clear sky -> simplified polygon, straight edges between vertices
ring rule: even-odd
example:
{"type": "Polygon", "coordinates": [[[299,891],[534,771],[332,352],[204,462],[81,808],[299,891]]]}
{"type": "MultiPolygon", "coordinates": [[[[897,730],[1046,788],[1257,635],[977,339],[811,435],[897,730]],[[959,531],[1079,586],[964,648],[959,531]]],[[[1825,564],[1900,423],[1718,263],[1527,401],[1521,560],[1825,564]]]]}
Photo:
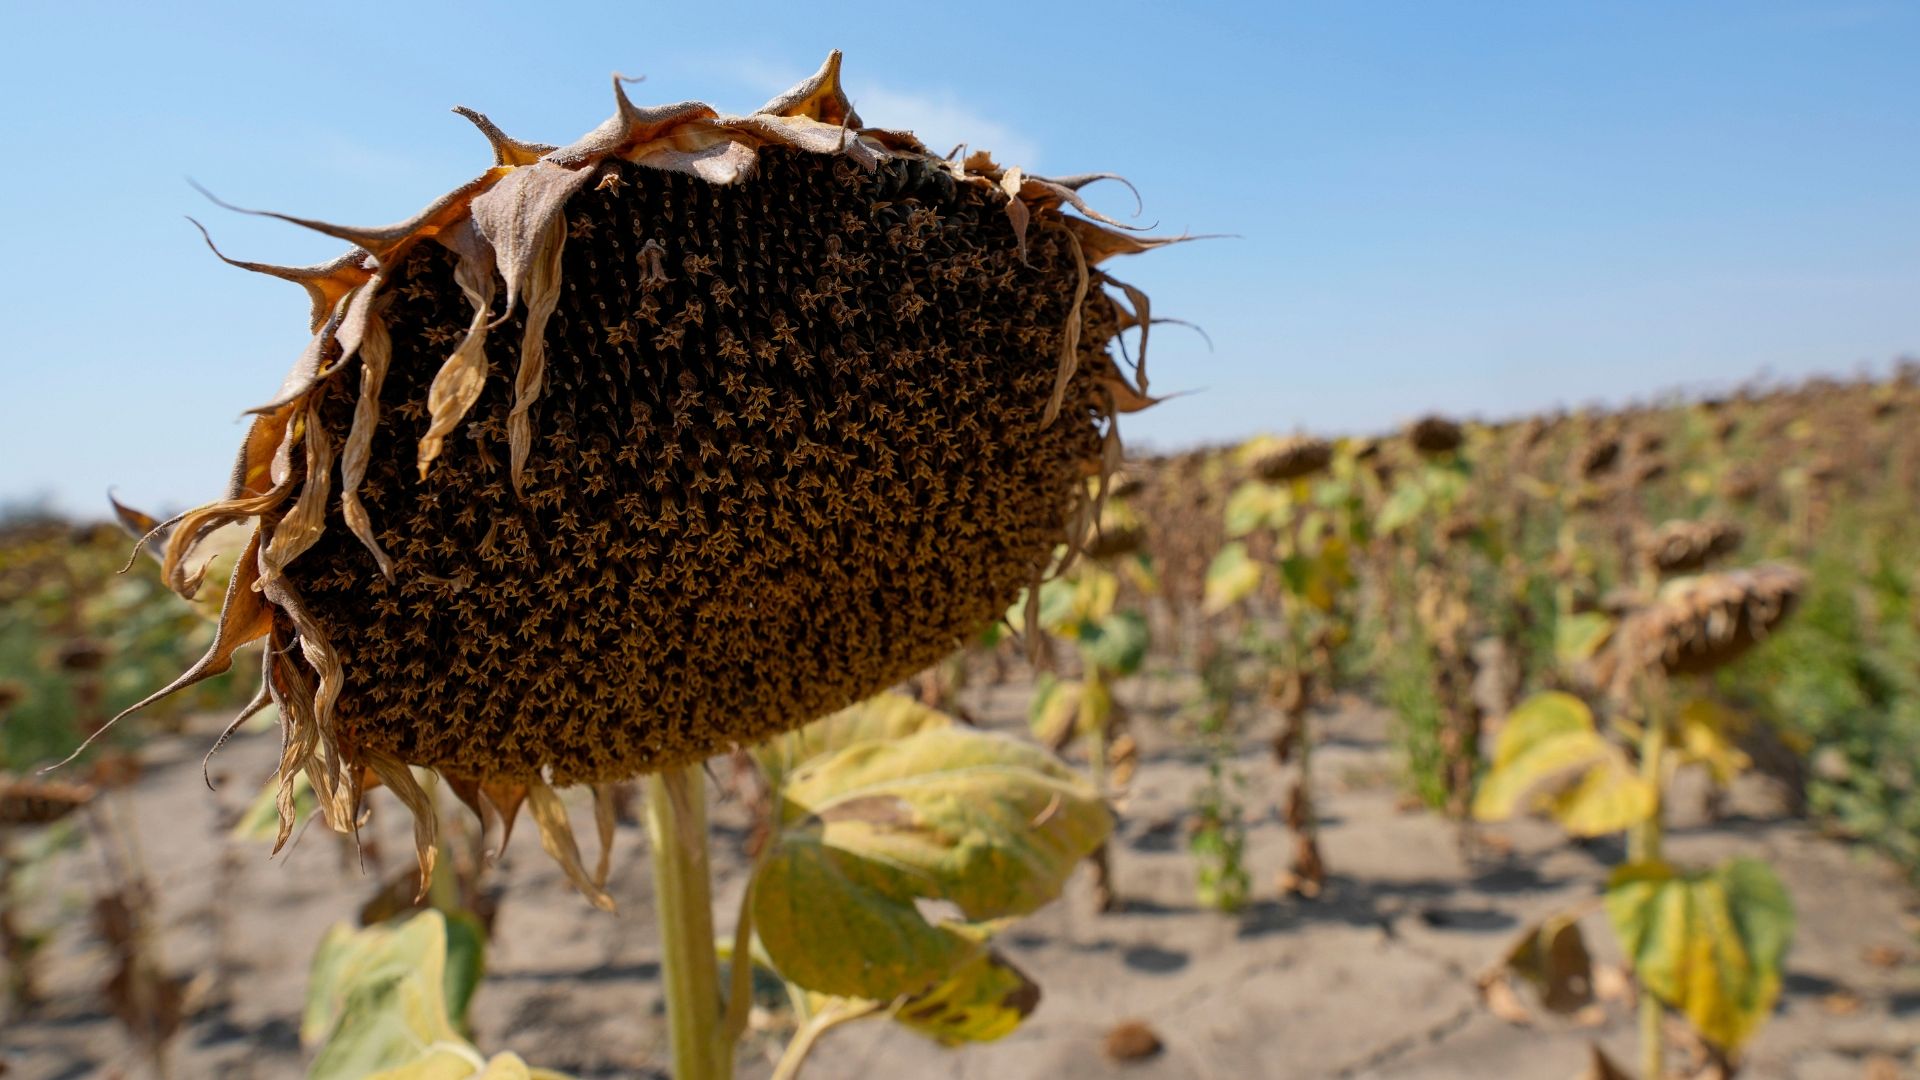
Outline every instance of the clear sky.
{"type": "MultiPolygon", "coordinates": [[[[305,340],[306,297],[295,287],[223,267],[182,216],[200,216],[234,257],[302,264],[337,254],[339,242],[214,209],[188,186],[189,176],[233,202],[367,226],[399,219],[488,164],[485,143],[449,106],[472,105],[521,138],[567,143],[611,113],[609,73],[645,74],[636,101],[708,100],[726,111],[747,111],[844,48],[848,89],[869,122],[916,129],[941,148],[963,140],[1041,172],[1118,171],[1134,181],[1163,230],[1239,234],[1142,256],[1112,269],[1152,293],[1155,311],[1204,325],[1215,348],[1173,326],[1154,335],[1153,389],[1194,391],[1126,424],[1130,443],[1169,447],[1275,429],[1373,430],[1429,409],[1491,414],[1725,386],[1756,374],[1847,373],[1920,352],[1920,3],[1783,0],[1557,2],[942,4],[541,3],[95,4],[8,4],[0,67],[4,255],[0,262],[0,503],[44,494],[73,511],[99,508],[109,484],[138,506],[173,508],[218,495],[241,430],[238,413],[268,397],[305,340]]],[[[1109,212],[1132,210],[1124,188],[1093,189],[1109,212]]]]}

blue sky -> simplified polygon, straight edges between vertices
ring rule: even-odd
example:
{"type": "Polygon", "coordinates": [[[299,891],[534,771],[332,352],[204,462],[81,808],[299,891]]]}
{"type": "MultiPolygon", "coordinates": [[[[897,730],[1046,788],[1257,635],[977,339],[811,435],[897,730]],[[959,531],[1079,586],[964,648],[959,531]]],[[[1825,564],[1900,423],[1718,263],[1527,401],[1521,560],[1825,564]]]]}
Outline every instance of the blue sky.
{"type": "MultiPolygon", "coordinates": [[[[1163,230],[1239,234],[1138,257],[1114,271],[1152,293],[1156,311],[1204,325],[1215,349],[1176,327],[1154,336],[1154,389],[1195,391],[1127,424],[1129,442],[1170,447],[1273,429],[1373,430],[1430,409],[1491,414],[1725,386],[1756,374],[1846,373],[1920,351],[1920,3],[1777,0],[1730,2],[1182,4],[885,4],[860,5],[387,3],[11,5],[0,53],[0,133],[13,156],[0,181],[9,220],[0,272],[6,331],[0,342],[0,503],[46,494],[68,509],[92,511],[110,484],[139,505],[174,508],[218,494],[241,430],[238,413],[268,396],[304,342],[306,299],[295,287],[222,267],[182,216],[202,217],[231,256],[293,264],[335,255],[338,242],[212,208],[185,183],[190,176],[233,202],[363,225],[397,220],[486,165],[485,143],[448,107],[472,105],[520,137],[566,143],[611,113],[608,73],[645,74],[636,101],[703,100],[746,111],[844,48],[848,88],[869,122],[914,128],[942,147],[962,139],[1043,171],[1125,173],[1163,230]]],[[[1124,213],[1132,200],[1113,186],[1103,205],[1124,213]]]]}

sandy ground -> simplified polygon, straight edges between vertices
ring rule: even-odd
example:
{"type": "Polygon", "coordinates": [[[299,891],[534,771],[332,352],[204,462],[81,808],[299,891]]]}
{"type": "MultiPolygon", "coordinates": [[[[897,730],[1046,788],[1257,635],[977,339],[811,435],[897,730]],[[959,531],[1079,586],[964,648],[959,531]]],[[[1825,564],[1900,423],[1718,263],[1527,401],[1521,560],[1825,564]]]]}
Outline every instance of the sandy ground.
{"type": "MultiPolygon", "coordinates": [[[[1249,859],[1257,900],[1236,917],[1195,907],[1185,812],[1205,767],[1166,725],[1165,683],[1133,703],[1144,754],[1113,851],[1125,912],[1095,914],[1084,872],[1060,901],[1011,930],[1002,946],[1046,991],[1039,1009],[1017,1033],[996,1044],[951,1052],[876,1019],[828,1034],[806,1071],[812,1079],[865,1076],[980,1078],[1510,1077],[1561,1080],[1579,1075],[1592,1039],[1626,1063],[1634,1061],[1631,1006],[1615,1000],[1597,1025],[1560,1021],[1519,1028],[1480,1005],[1473,981],[1525,922],[1592,899],[1622,851],[1616,844],[1570,845],[1546,824],[1489,830],[1507,853],[1465,858],[1456,826],[1400,805],[1385,715],[1357,701],[1320,714],[1325,743],[1315,758],[1331,884],[1317,901],[1276,900],[1273,882],[1290,848],[1273,806],[1283,787],[1254,722],[1239,759],[1252,819],[1249,859]],[[1145,1020],[1165,1043],[1157,1057],[1122,1065],[1102,1055],[1107,1030],[1129,1017],[1145,1020]]],[[[378,880],[331,836],[313,828],[276,861],[261,846],[224,840],[220,826],[271,767],[275,736],[240,738],[216,760],[217,796],[201,785],[199,762],[207,734],[158,741],[130,802],[154,880],[166,964],[200,976],[200,1004],[171,1049],[175,1078],[298,1077],[304,1060],[296,1033],[309,953],[329,924],[352,916],[378,880]]],[[[1682,861],[1757,854],[1777,867],[1798,905],[1799,927],[1780,1008],[1752,1047],[1744,1076],[1825,1080],[1920,1076],[1920,949],[1915,949],[1915,897],[1888,868],[1777,813],[1777,795],[1758,779],[1736,790],[1728,818],[1705,825],[1696,798],[1681,796],[1669,855],[1682,861]]],[[[584,1077],[665,1077],[667,1061],[644,834],[637,826],[621,827],[611,888],[621,911],[602,915],[572,893],[523,826],[498,869],[505,888],[487,975],[471,1014],[478,1044],[584,1077]]],[[[46,960],[47,1004],[0,1030],[6,1080],[149,1075],[99,995],[108,956],[86,930],[85,901],[103,871],[85,850],[65,856],[33,918],[63,924],[46,960]]],[[[724,932],[739,893],[745,814],[738,805],[715,808],[719,919],[724,932]]],[[[1026,686],[971,689],[964,706],[987,723],[1011,724],[1024,713],[1026,686]]],[[[765,1078],[782,1034],[767,1030],[742,1051],[740,1076],[765,1078]]],[[[389,872],[410,858],[391,811],[375,822],[389,872]]],[[[1618,962],[1602,915],[1583,923],[1599,956],[1618,962]]]]}

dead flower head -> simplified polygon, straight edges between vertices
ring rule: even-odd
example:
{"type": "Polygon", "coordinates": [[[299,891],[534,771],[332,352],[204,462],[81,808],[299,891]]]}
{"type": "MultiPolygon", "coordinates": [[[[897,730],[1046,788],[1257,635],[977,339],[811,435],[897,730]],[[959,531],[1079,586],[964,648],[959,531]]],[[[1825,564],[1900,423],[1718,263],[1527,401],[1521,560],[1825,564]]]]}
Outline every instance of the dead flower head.
{"type": "Polygon", "coordinates": [[[1766,564],[1755,567],[1676,579],[1663,586],[1655,599],[1626,618],[1616,639],[1618,647],[1629,650],[1619,671],[1658,669],[1670,674],[1703,674],[1731,662],[1764,639],[1790,615],[1807,585],[1806,573],[1793,566],[1766,564]]]}
{"type": "Polygon", "coordinates": [[[1712,519],[1708,520],[1672,520],[1664,523],[1641,541],[1641,554],[1646,563],[1662,574],[1686,574],[1700,571],[1711,563],[1735,552],[1744,540],[1740,525],[1730,521],[1712,519]]]}
{"type": "MultiPolygon", "coordinates": [[[[364,789],[383,782],[415,810],[423,863],[431,858],[432,807],[407,767],[437,769],[471,805],[508,817],[527,798],[551,851],[575,850],[552,786],[608,783],[751,744],[870,695],[937,659],[1048,573],[1056,546],[1077,544],[1097,515],[1097,483],[1120,459],[1115,417],[1145,407],[1146,297],[1103,272],[1106,260],[1169,242],[1132,236],[1084,204],[1077,190],[1097,176],[1044,180],[976,153],[962,160],[932,156],[910,133],[864,127],[840,85],[837,53],[811,78],[749,116],[724,116],[700,102],[637,108],[615,81],[616,115],[569,147],[519,142],[465,109],[493,146],[493,167],[401,224],[373,230],[284,218],[357,245],[333,263],[302,269],[236,264],[300,283],[313,296],[312,344],[250,426],[226,497],[166,523],[164,575],[190,597],[206,572],[195,551],[221,525],[251,526],[209,653],[156,699],[226,669],[243,643],[266,639],[264,680],[249,711],[280,705],[282,841],[289,835],[294,775],[307,774],[331,826],[348,829],[364,789]],[[1141,328],[1142,363],[1124,372],[1108,345],[1126,328],[1141,328]]],[[[576,883],[594,892],[571,854],[561,855],[576,883]]]]}
{"type": "Polygon", "coordinates": [[[1290,436],[1273,440],[1259,447],[1248,462],[1249,470],[1260,479],[1271,483],[1286,482],[1312,476],[1326,469],[1332,460],[1333,445],[1326,440],[1305,436],[1290,436]]]}
{"type": "Polygon", "coordinates": [[[1408,440],[1420,454],[1429,456],[1447,453],[1459,448],[1464,443],[1464,431],[1457,422],[1437,415],[1432,415],[1421,418],[1410,425],[1405,433],[1408,440]]]}

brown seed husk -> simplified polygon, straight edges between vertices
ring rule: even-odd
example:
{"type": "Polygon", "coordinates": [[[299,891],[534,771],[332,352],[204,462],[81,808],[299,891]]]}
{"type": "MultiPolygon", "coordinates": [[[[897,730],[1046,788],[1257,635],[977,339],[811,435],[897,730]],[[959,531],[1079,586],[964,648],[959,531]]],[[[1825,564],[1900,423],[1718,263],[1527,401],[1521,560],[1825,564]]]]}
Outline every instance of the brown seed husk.
{"type": "Polygon", "coordinates": [[[1110,1028],[1103,1041],[1103,1050],[1108,1058],[1121,1062],[1139,1061],[1155,1057],[1163,1051],[1164,1044],[1152,1027],[1142,1019],[1126,1019],[1110,1028]]]}
{"type": "MultiPolygon", "coordinates": [[[[192,548],[221,524],[250,521],[255,536],[232,579],[214,648],[164,694],[227,668],[240,643],[268,638],[264,700],[281,705],[283,843],[290,825],[292,775],[307,772],[329,824],[346,830],[364,788],[430,766],[474,790],[545,792],[547,785],[609,782],[702,759],[803,724],[909,676],[1001,613],[1097,516],[1097,478],[1119,461],[1114,416],[1151,403],[1120,371],[1107,346],[1135,314],[1107,295],[1101,260],[1161,245],[1061,211],[1086,208],[1074,189],[972,156],[962,163],[930,157],[909,134],[864,128],[839,87],[837,52],[815,77],[750,117],[726,117],[697,102],[642,110],[617,93],[619,113],[571,147],[514,143],[479,117],[498,164],[404,224],[376,231],[298,222],[359,243],[361,255],[290,275],[314,293],[318,334],[274,401],[258,410],[227,498],[171,522],[164,565],[171,584],[193,592],[192,548]]],[[[572,850],[563,815],[539,817],[550,850],[572,850]]]]}

